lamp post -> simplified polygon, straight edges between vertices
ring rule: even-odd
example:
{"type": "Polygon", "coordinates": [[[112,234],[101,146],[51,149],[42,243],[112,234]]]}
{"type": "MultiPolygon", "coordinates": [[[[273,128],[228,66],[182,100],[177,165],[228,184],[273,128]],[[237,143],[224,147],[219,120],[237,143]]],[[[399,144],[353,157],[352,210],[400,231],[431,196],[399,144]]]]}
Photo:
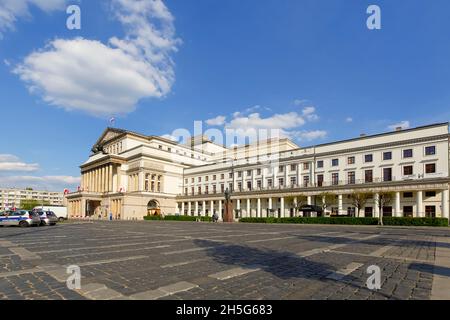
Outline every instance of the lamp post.
{"type": "Polygon", "coordinates": [[[231,169],[232,175],[231,191],[229,188],[226,188],[225,193],[225,204],[224,209],[225,207],[223,221],[227,223],[230,223],[234,221],[233,208],[233,204],[231,198],[232,193],[234,190],[234,159],[230,158],[226,159],[232,161],[231,169]]]}

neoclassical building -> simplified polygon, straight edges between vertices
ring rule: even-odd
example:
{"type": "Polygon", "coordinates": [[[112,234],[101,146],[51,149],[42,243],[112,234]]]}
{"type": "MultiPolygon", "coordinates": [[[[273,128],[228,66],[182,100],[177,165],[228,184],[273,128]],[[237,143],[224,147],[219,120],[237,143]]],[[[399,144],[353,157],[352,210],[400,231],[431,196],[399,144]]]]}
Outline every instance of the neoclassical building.
{"type": "Polygon", "coordinates": [[[371,194],[360,211],[361,216],[379,216],[378,199],[387,193],[391,195],[391,201],[384,204],[383,212],[384,216],[449,217],[449,133],[448,122],[420,127],[373,135],[362,135],[357,138],[301,148],[288,139],[270,139],[240,147],[226,148],[203,137],[195,137],[187,144],[179,144],[164,138],[144,135],[124,130],[108,128],[97,141],[87,162],[81,165],[82,183],[79,191],[67,195],[70,216],[77,217],[104,215],[111,212],[116,219],[141,219],[148,214],[212,215],[216,211],[221,217],[224,209],[224,192],[228,189],[231,193],[236,220],[242,217],[264,217],[268,216],[289,217],[303,215],[302,207],[324,207],[323,215],[354,215],[356,208],[351,196],[357,193],[371,194]]]}

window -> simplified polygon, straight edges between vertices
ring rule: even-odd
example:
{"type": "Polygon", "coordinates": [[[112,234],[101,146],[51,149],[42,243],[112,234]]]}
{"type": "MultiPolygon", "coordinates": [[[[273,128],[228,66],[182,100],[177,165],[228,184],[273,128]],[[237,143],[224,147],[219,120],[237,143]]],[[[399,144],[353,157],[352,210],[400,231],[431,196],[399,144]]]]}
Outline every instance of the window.
{"type": "Polygon", "coordinates": [[[404,192],[403,194],[403,198],[413,198],[413,192],[404,192]]]}
{"type": "Polygon", "coordinates": [[[383,155],[383,159],[384,161],[388,160],[392,160],[392,152],[388,151],[390,152],[384,152],[383,155]]]}
{"type": "Polygon", "coordinates": [[[319,187],[322,187],[323,186],[324,176],[325,175],[320,174],[322,175],[317,175],[317,183],[319,187]]]}
{"type": "Polygon", "coordinates": [[[191,189],[191,192],[193,196],[195,193],[195,191],[193,190],[195,190],[193,186],[191,189]]]}
{"type": "Polygon", "coordinates": [[[238,182],[238,190],[241,191],[242,191],[242,183],[240,182],[238,182]]]}
{"type": "Polygon", "coordinates": [[[332,159],[332,166],[338,166],[339,164],[339,159],[332,159]]]}
{"type": "Polygon", "coordinates": [[[425,193],[425,197],[434,197],[436,196],[436,192],[434,191],[426,191],[425,193]]]}
{"type": "Polygon", "coordinates": [[[365,207],[364,209],[364,213],[365,217],[372,217],[373,215],[373,208],[371,207],[365,207]]]}
{"type": "Polygon", "coordinates": [[[404,150],[403,151],[403,158],[412,158],[413,156],[413,150],[411,149],[406,149],[404,150]]]}
{"type": "Polygon", "coordinates": [[[370,163],[373,162],[373,156],[372,154],[369,154],[365,155],[364,159],[366,163],[370,163]]]}
{"type": "Polygon", "coordinates": [[[408,176],[413,175],[413,166],[404,166],[403,169],[403,174],[404,176],[408,176]]]}
{"type": "MultiPolygon", "coordinates": [[[[355,164],[355,157],[353,156],[347,158],[347,163],[350,165],[355,164]]],[[[338,165],[337,163],[336,165],[338,165]]]]}
{"type": "Polygon", "coordinates": [[[205,194],[208,194],[209,192],[209,187],[207,186],[205,186],[205,194]]]}
{"type": "Polygon", "coordinates": [[[435,218],[436,216],[436,206],[425,206],[425,213],[427,218],[435,218]]]}
{"type": "Polygon", "coordinates": [[[257,169],[257,175],[261,175],[261,169],[257,169]]]}
{"type": "Polygon", "coordinates": [[[338,185],[339,183],[339,174],[337,173],[333,173],[332,176],[332,185],[338,185]]]}
{"type": "Polygon", "coordinates": [[[198,177],[198,182],[201,182],[202,180],[202,178],[200,177],[198,177]]]}
{"type": "Polygon", "coordinates": [[[191,178],[191,183],[194,183],[194,178],[191,178]]]}
{"type": "Polygon", "coordinates": [[[185,188],[184,191],[184,195],[188,195],[188,188],[185,188]]]}
{"type": "Polygon", "coordinates": [[[252,175],[252,171],[251,170],[247,170],[247,176],[251,176],[252,175]]]}
{"type": "Polygon", "coordinates": [[[224,174],[221,174],[221,180],[225,179],[224,178],[224,174]]]}
{"type": "Polygon", "coordinates": [[[206,176],[205,179],[206,182],[210,181],[209,180],[209,176],[206,176]]]}
{"type": "Polygon", "coordinates": [[[233,177],[233,173],[229,173],[229,178],[232,179],[233,177]]]}
{"type": "Polygon", "coordinates": [[[198,194],[201,194],[202,190],[200,186],[198,188],[198,194]]]}
{"type": "Polygon", "coordinates": [[[158,147],[161,151],[163,149],[162,145],[159,145],[158,147]]]}
{"type": "Polygon", "coordinates": [[[280,187],[282,187],[284,184],[284,179],[283,178],[279,178],[278,181],[280,187]]]}
{"type": "Polygon", "coordinates": [[[348,184],[355,184],[356,182],[355,176],[355,172],[353,171],[349,172],[348,173],[348,184]]]}
{"type": "Polygon", "coordinates": [[[297,169],[297,165],[293,164],[292,163],[290,167],[291,171],[296,171],[297,169]]]}
{"type": "Polygon", "coordinates": [[[413,206],[404,206],[403,209],[403,216],[406,217],[413,217],[413,206]]]}
{"type": "Polygon", "coordinates": [[[251,181],[247,181],[247,190],[252,190],[252,182],[251,181]]]}
{"type": "Polygon", "coordinates": [[[309,170],[310,166],[309,168],[309,163],[303,163],[303,170],[309,170]]]}
{"type": "Polygon", "coordinates": [[[260,189],[262,188],[262,184],[261,180],[257,180],[257,188],[260,189]]]}
{"type": "Polygon", "coordinates": [[[324,162],[325,161],[321,160],[317,162],[317,168],[323,168],[324,164],[324,162]]]}
{"type": "Polygon", "coordinates": [[[215,185],[213,185],[213,193],[215,194],[217,191],[217,186],[215,185]]]}
{"type": "Polygon", "coordinates": [[[368,183],[372,183],[373,181],[373,170],[365,170],[365,182],[368,183]]]}
{"type": "Polygon", "coordinates": [[[427,156],[431,155],[435,155],[436,153],[436,147],[434,146],[427,146],[429,147],[425,147],[425,155],[427,156]]]}
{"type": "Polygon", "coordinates": [[[296,186],[297,181],[295,180],[297,180],[296,177],[291,177],[290,180],[291,186],[296,186]]]}
{"type": "Polygon", "coordinates": [[[217,177],[216,175],[213,175],[213,181],[216,181],[217,177]]]}
{"type": "Polygon", "coordinates": [[[310,182],[309,176],[305,176],[304,175],[303,180],[304,187],[308,187],[310,182]]]}
{"type": "Polygon", "coordinates": [[[425,166],[425,170],[426,174],[431,174],[436,173],[436,164],[432,163],[433,164],[426,164],[425,166]]]}
{"type": "Polygon", "coordinates": [[[171,152],[173,150],[170,148],[168,148],[168,152],[171,152]]]}
{"type": "Polygon", "coordinates": [[[279,166],[279,172],[282,173],[284,172],[284,166],[279,166]]]}
{"type": "Polygon", "coordinates": [[[392,168],[384,168],[383,171],[383,181],[385,182],[392,181],[392,168]]]}
{"type": "Polygon", "coordinates": [[[225,192],[225,188],[224,184],[221,184],[221,193],[224,193],[225,192]]]}
{"type": "Polygon", "coordinates": [[[273,180],[272,179],[268,179],[267,182],[268,187],[271,188],[273,185],[273,180]]]}
{"type": "Polygon", "coordinates": [[[241,178],[242,177],[242,173],[240,170],[238,173],[238,178],[241,178]]]}

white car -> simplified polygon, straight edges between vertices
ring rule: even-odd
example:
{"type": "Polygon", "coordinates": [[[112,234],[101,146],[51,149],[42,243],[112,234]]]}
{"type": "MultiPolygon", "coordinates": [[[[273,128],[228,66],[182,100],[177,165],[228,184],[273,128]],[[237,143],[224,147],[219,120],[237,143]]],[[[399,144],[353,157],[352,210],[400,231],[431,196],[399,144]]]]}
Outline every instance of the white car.
{"type": "Polygon", "coordinates": [[[54,212],[60,222],[68,219],[67,208],[68,207],[58,206],[38,206],[33,209],[33,210],[38,211],[49,211],[54,212]]]}

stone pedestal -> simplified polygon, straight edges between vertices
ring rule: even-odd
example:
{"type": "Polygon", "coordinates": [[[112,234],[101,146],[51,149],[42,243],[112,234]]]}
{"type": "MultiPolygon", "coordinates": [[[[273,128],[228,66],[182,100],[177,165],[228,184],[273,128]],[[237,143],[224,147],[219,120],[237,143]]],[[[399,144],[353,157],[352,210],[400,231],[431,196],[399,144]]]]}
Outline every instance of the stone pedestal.
{"type": "Polygon", "coordinates": [[[225,205],[224,212],[223,222],[230,223],[234,221],[233,214],[233,204],[231,200],[227,200],[229,201],[225,201],[225,205]]]}

